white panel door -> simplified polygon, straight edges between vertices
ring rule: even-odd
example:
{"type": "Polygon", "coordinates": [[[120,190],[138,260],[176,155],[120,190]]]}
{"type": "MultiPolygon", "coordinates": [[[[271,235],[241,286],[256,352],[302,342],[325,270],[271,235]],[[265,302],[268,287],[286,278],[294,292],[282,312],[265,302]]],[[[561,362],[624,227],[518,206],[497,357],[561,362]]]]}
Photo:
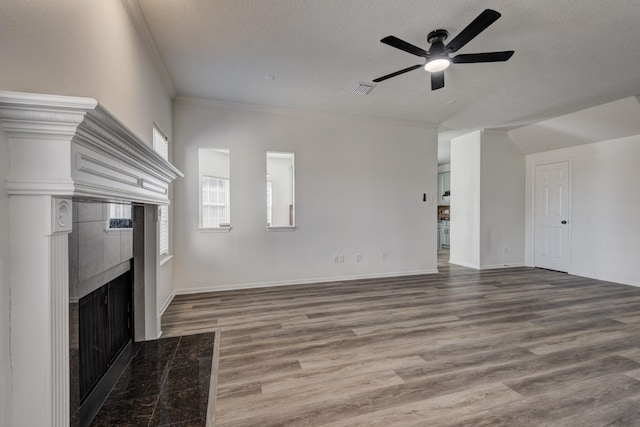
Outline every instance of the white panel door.
{"type": "Polygon", "coordinates": [[[569,212],[569,162],[556,163],[536,166],[535,173],[534,205],[535,241],[534,260],[535,266],[564,272],[568,272],[570,265],[570,235],[569,212]]]}

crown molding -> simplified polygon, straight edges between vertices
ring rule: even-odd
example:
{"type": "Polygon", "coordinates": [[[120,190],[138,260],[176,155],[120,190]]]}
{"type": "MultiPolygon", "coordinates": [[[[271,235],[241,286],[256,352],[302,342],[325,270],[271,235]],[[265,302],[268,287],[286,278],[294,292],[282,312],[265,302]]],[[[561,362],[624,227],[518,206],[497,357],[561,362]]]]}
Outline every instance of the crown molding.
{"type": "Polygon", "coordinates": [[[152,62],[159,74],[163,84],[168,92],[170,98],[176,97],[176,90],[160,53],[158,49],[143,12],[138,0],[121,0],[122,3],[132,23],[143,43],[147,51],[152,62]]]}
{"type": "Polygon", "coordinates": [[[380,117],[346,113],[340,113],[315,110],[301,109],[281,107],[259,104],[244,103],[220,100],[208,98],[193,97],[178,95],[173,99],[174,105],[185,105],[212,108],[228,109],[237,111],[254,112],[312,118],[314,117],[341,118],[346,117],[367,122],[387,124],[401,126],[409,126],[437,130],[437,125],[426,122],[397,119],[382,118],[380,117]]]}

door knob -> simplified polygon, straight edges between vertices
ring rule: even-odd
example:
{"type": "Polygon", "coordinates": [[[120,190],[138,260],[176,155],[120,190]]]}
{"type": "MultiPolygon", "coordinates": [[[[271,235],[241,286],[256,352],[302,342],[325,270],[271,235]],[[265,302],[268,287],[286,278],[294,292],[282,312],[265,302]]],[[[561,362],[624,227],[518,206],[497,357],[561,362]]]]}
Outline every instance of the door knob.
{"type": "Polygon", "coordinates": [[[561,224],[565,225],[563,224],[567,224],[567,221],[566,220],[562,220],[561,223],[561,224]]]}

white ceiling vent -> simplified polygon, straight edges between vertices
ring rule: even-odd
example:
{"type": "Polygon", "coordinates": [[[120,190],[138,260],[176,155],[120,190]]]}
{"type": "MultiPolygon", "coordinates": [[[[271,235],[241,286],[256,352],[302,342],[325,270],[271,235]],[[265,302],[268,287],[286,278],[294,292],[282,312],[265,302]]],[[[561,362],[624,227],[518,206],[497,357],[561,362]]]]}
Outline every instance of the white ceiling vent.
{"type": "Polygon", "coordinates": [[[376,85],[372,84],[364,83],[357,83],[352,89],[352,93],[360,95],[365,95],[369,93],[376,85]]]}

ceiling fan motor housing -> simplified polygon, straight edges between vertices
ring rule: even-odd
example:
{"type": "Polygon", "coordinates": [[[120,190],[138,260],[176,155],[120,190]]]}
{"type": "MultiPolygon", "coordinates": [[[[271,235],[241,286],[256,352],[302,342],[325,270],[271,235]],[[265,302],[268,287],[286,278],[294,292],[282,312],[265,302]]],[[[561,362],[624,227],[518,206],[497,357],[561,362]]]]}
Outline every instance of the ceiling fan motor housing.
{"type": "Polygon", "coordinates": [[[443,29],[440,29],[429,32],[427,38],[428,43],[432,44],[433,43],[438,41],[443,42],[447,39],[449,34],[449,32],[443,29]]]}
{"type": "Polygon", "coordinates": [[[439,56],[443,54],[445,49],[444,44],[444,40],[446,40],[448,36],[448,32],[442,29],[438,29],[430,32],[427,37],[427,39],[431,46],[428,51],[431,56],[439,56]]]}

